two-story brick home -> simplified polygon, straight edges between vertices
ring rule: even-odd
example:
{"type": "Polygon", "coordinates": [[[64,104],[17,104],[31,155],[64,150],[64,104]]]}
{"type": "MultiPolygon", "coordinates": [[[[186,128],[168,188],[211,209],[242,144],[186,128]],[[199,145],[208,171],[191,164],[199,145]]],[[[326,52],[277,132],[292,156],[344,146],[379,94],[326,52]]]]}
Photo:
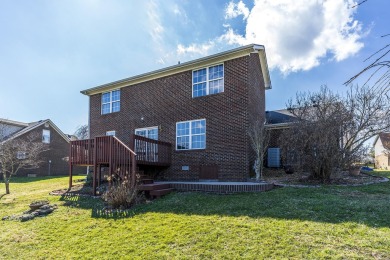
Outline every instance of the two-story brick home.
{"type": "MultiPolygon", "coordinates": [[[[166,180],[182,180],[195,181],[202,180],[245,181],[249,179],[254,158],[247,134],[247,127],[256,120],[265,120],[265,90],[271,88],[271,84],[264,46],[252,44],[246,46],[162,69],[124,79],[81,91],[81,93],[89,96],[89,122],[91,138],[112,135],[133,150],[138,155],[149,154],[148,162],[156,162],[164,155],[161,147],[144,145],[141,149],[134,140],[134,134],[171,144],[164,152],[169,154],[169,162],[159,169],[154,178],[166,180]]],[[[92,153],[89,160],[75,164],[93,164],[92,153]]],[[[108,163],[111,159],[106,159],[107,167],[108,163]]]]}
{"type": "MultiPolygon", "coordinates": [[[[43,143],[47,145],[47,150],[43,151],[40,155],[42,162],[39,166],[39,168],[29,169],[20,169],[17,173],[18,176],[36,176],[59,175],[65,175],[68,171],[69,166],[66,159],[69,153],[69,137],[65,134],[49,119],[27,123],[4,119],[0,119],[0,142],[8,142],[12,140],[23,140],[30,135],[34,136],[43,143]]],[[[26,156],[24,151],[22,150],[17,153],[17,159],[22,159],[26,156]]],[[[81,172],[79,168],[77,172],[81,172]]]]}

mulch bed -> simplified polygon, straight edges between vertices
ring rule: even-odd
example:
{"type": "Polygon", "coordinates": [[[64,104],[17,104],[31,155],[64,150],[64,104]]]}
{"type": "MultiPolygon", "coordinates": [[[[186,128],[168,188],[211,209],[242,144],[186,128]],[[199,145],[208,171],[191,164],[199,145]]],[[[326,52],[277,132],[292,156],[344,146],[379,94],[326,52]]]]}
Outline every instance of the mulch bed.
{"type": "Polygon", "coordinates": [[[352,175],[346,171],[342,171],[332,174],[331,180],[325,183],[318,180],[311,179],[309,173],[300,173],[286,174],[283,169],[266,169],[264,172],[264,180],[267,182],[282,186],[315,186],[313,187],[324,185],[336,185],[355,186],[371,184],[384,182],[389,181],[389,179],[382,177],[372,175],[368,173],[361,173],[357,175],[352,175]]]}

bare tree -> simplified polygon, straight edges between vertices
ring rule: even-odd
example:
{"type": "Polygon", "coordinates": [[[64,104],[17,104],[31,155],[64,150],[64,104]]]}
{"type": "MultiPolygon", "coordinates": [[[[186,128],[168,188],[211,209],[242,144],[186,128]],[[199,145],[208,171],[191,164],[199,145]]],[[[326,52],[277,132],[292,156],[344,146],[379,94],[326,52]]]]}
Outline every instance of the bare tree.
{"type": "Polygon", "coordinates": [[[6,194],[10,194],[10,190],[9,186],[11,178],[14,175],[22,168],[27,169],[38,168],[43,161],[40,157],[40,154],[47,149],[47,144],[42,143],[41,138],[36,134],[29,134],[29,135],[15,139],[7,139],[6,140],[4,136],[0,136],[0,170],[2,174],[4,182],[5,182],[6,194]]]}
{"type": "MultiPolygon", "coordinates": [[[[357,79],[363,76],[369,74],[364,84],[365,85],[371,85],[374,90],[376,90],[377,94],[381,94],[381,92],[388,92],[390,87],[390,60],[388,59],[390,55],[390,43],[386,42],[384,46],[363,61],[365,62],[369,62],[369,64],[343,84],[348,85],[353,83],[357,79]]],[[[349,8],[356,8],[361,5],[368,3],[368,0],[361,0],[349,8]]],[[[390,34],[385,34],[379,38],[386,39],[390,39],[388,38],[390,34]]]]}
{"type": "Polygon", "coordinates": [[[88,139],[89,137],[89,129],[88,125],[82,125],[78,127],[74,134],[79,140],[88,139]]]}
{"type": "Polygon", "coordinates": [[[252,125],[250,125],[247,131],[253,151],[255,152],[256,158],[253,167],[254,171],[255,169],[256,176],[256,180],[261,180],[263,176],[262,176],[264,161],[264,157],[266,153],[268,145],[269,145],[270,136],[269,131],[267,131],[264,124],[259,121],[255,121],[252,125]]]}
{"type": "Polygon", "coordinates": [[[297,117],[297,121],[292,123],[291,128],[285,132],[281,139],[282,145],[282,150],[292,152],[299,158],[301,169],[310,171],[313,178],[325,181],[330,180],[332,172],[339,169],[346,168],[361,160],[363,155],[366,150],[365,143],[371,138],[381,132],[390,130],[390,113],[389,109],[390,101],[389,95],[377,95],[374,89],[367,86],[359,87],[351,87],[347,95],[344,97],[335,94],[328,88],[324,85],[318,93],[298,93],[294,102],[291,99],[288,104],[288,109],[297,117]]]}

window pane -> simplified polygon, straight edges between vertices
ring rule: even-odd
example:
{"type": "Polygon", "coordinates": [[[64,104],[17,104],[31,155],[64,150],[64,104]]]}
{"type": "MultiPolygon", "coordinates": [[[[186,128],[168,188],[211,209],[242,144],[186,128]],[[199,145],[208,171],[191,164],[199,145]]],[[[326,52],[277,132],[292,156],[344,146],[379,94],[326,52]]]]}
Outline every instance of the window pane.
{"type": "Polygon", "coordinates": [[[106,103],[110,102],[110,92],[102,94],[102,103],[106,103]]]}
{"type": "Polygon", "coordinates": [[[148,129],[148,135],[147,137],[151,139],[158,140],[158,132],[157,128],[152,128],[154,129],[148,129]]]}
{"type": "Polygon", "coordinates": [[[136,129],[135,134],[141,136],[146,137],[146,130],[137,130],[136,129]]]}
{"type": "Polygon", "coordinates": [[[219,65],[211,67],[209,69],[209,80],[211,80],[221,78],[223,77],[223,65],[219,65]]]}
{"type": "Polygon", "coordinates": [[[189,135],[189,122],[184,122],[186,123],[181,123],[177,124],[177,136],[188,135],[189,135]]]}
{"type": "Polygon", "coordinates": [[[113,103],[112,104],[112,112],[116,112],[120,111],[120,102],[118,101],[113,103]]]}
{"type": "Polygon", "coordinates": [[[114,91],[112,93],[112,101],[114,102],[115,101],[119,101],[120,99],[120,91],[118,90],[114,91]]]}
{"type": "Polygon", "coordinates": [[[197,83],[206,81],[206,69],[202,69],[200,70],[194,71],[193,74],[193,83],[197,83]]]}
{"type": "Polygon", "coordinates": [[[180,150],[189,149],[189,137],[187,136],[183,136],[185,137],[177,137],[177,150],[180,150]]]}
{"type": "Polygon", "coordinates": [[[192,136],[192,149],[201,149],[205,148],[205,135],[194,135],[196,136],[192,136]]]}
{"type": "Polygon", "coordinates": [[[195,134],[204,134],[205,132],[205,120],[199,120],[197,121],[193,121],[192,124],[192,132],[190,133],[195,134]]]}
{"type": "Polygon", "coordinates": [[[105,114],[110,113],[110,104],[109,103],[107,104],[103,104],[102,107],[102,114],[105,114]]]}
{"type": "Polygon", "coordinates": [[[221,79],[217,80],[211,81],[209,83],[209,94],[214,94],[218,93],[223,92],[223,80],[221,79]]]}
{"type": "Polygon", "coordinates": [[[197,97],[206,95],[206,83],[201,83],[199,84],[195,84],[193,87],[193,97],[197,97]]]}
{"type": "Polygon", "coordinates": [[[45,130],[45,128],[42,132],[42,142],[45,143],[50,143],[50,130],[45,130]]]}

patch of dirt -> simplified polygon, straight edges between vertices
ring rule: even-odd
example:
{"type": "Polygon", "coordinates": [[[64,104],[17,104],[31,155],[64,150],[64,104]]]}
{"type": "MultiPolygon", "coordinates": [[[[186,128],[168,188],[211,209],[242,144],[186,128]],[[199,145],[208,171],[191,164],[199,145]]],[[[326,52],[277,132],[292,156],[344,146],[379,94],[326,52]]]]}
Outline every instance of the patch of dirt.
{"type": "MultiPolygon", "coordinates": [[[[71,189],[65,189],[55,190],[51,192],[50,191],[50,195],[56,195],[63,196],[61,195],[76,196],[92,196],[93,192],[93,190],[92,186],[85,184],[75,184],[77,185],[73,185],[71,189]]],[[[101,195],[103,191],[100,189],[97,190],[97,195],[101,195]]]]}
{"type": "Polygon", "coordinates": [[[354,186],[371,184],[384,182],[389,181],[387,178],[371,175],[372,174],[362,172],[356,175],[352,175],[347,171],[342,171],[332,174],[331,180],[325,183],[318,180],[311,179],[309,173],[300,173],[286,174],[283,169],[265,169],[264,174],[264,179],[266,182],[273,183],[276,185],[287,186],[309,186],[332,185],[337,185],[354,186]]]}

